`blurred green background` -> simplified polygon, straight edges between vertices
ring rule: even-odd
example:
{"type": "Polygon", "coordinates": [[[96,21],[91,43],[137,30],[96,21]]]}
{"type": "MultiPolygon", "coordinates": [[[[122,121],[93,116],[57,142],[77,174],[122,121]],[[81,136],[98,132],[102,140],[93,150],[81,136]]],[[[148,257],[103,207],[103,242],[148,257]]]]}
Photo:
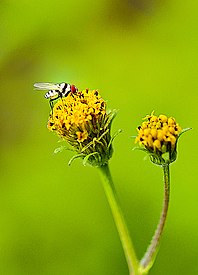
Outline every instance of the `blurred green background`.
{"type": "Polygon", "coordinates": [[[70,82],[81,88],[99,89],[109,108],[120,109],[113,125],[113,132],[122,127],[123,133],[118,136],[114,143],[114,154],[110,164],[117,191],[136,247],[138,258],[142,256],[152,236],[160,214],[163,195],[162,172],[160,168],[151,164],[149,160],[144,161],[144,153],[132,150],[134,145],[131,136],[136,134],[135,128],[142,122],[141,118],[153,110],[158,114],[162,113],[175,117],[182,127],[194,127],[193,131],[187,133],[180,139],[178,159],[171,167],[171,198],[168,219],[156,263],[149,274],[153,275],[198,274],[197,252],[198,246],[197,194],[198,190],[196,172],[197,140],[198,40],[198,22],[197,18],[198,2],[194,1],[146,0],[47,1],[4,0],[0,1],[0,42],[1,128],[1,173],[0,196],[0,274],[7,275],[57,274],[86,275],[126,275],[128,271],[123,252],[107,201],[100,181],[97,169],[82,166],[79,160],[75,161],[71,167],[66,166],[73,153],[65,151],[61,154],[53,155],[53,150],[59,146],[58,138],[46,129],[49,110],[48,102],[43,98],[44,93],[33,90],[33,82],[70,82]]]}

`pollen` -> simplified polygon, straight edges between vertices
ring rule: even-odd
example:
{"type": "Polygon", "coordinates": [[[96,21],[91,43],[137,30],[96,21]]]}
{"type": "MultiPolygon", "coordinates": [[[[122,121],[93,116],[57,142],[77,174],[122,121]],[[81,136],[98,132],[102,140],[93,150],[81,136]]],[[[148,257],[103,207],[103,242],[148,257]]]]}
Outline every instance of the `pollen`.
{"type": "Polygon", "coordinates": [[[135,140],[135,143],[139,143],[139,144],[144,146],[149,152],[155,152],[162,153],[167,152],[171,149],[173,151],[176,145],[177,139],[182,130],[181,128],[173,117],[167,117],[166,115],[162,115],[156,116],[152,113],[151,115],[147,115],[144,119],[142,125],[137,128],[138,134],[135,140]]]}

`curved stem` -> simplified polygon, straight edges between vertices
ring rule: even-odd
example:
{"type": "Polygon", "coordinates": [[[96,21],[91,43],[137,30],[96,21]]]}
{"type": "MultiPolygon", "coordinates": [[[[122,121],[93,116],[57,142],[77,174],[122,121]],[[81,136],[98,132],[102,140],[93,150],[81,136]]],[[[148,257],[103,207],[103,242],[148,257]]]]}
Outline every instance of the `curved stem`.
{"type": "Polygon", "coordinates": [[[147,273],[152,266],[155,260],[155,258],[157,254],[161,238],[167,215],[169,203],[170,191],[170,179],[169,164],[166,164],[162,166],[163,170],[164,180],[164,195],[163,208],[161,214],[160,219],[153,237],[149,246],[144,256],[141,261],[141,269],[143,273],[143,274],[147,274],[147,273]]]}
{"type": "Polygon", "coordinates": [[[140,274],[138,270],[139,266],[139,263],[136,256],[132,241],[131,240],[128,229],[125,222],[119,203],[117,196],[108,165],[109,164],[107,164],[100,167],[99,168],[101,175],[102,180],[104,189],[111,209],[114,219],[120,238],[123,248],[128,265],[130,275],[138,275],[140,274]]]}

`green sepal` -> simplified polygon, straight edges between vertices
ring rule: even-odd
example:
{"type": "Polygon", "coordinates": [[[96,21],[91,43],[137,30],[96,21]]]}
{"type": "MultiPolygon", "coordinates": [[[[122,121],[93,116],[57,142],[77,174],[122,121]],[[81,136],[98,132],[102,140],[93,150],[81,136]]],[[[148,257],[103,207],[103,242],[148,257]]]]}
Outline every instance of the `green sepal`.
{"type": "Polygon", "coordinates": [[[98,156],[98,161],[97,158],[95,158],[97,163],[99,161],[100,162],[101,161],[101,157],[99,153],[97,152],[92,152],[94,153],[90,153],[90,154],[85,156],[83,159],[83,164],[84,166],[89,165],[91,165],[89,161],[89,158],[93,156],[98,156]]]}
{"type": "Polygon", "coordinates": [[[79,158],[83,158],[84,154],[80,153],[82,154],[77,154],[75,155],[69,160],[68,165],[69,167],[75,159],[79,158]]]}
{"type": "MultiPolygon", "coordinates": [[[[178,138],[184,133],[190,130],[192,130],[192,128],[190,127],[186,128],[185,128],[179,133],[178,138]]],[[[177,140],[178,140],[178,139],[177,138],[177,140]]]]}
{"type": "MultiPolygon", "coordinates": [[[[100,122],[99,120],[99,124],[95,124],[97,132],[99,133],[97,135],[93,134],[94,133],[94,129],[92,124],[88,125],[86,126],[92,128],[92,132],[93,135],[91,141],[88,143],[84,142],[78,143],[76,141],[76,146],[74,147],[73,145],[74,150],[72,150],[78,153],[70,159],[69,164],[70,166],[74,159],[81,158],[82,158],[84,167],[85,166],[87,165],[92,166],[99,167],[104,165],[107,164],[113,153],[112,143],[113,141],[118,135],[122,130],[120,129],[114,133],[112,137],[110,136],[111,124],[117,113],[117,110],[113,110],[108,112],[104,117],[102,116],[100,122]]],[[[61,152],[60,151],[65,148],[57,148],[57,152],[61,152]]],[[[98,123],[97,121],[94,123],[98,123]]]]}

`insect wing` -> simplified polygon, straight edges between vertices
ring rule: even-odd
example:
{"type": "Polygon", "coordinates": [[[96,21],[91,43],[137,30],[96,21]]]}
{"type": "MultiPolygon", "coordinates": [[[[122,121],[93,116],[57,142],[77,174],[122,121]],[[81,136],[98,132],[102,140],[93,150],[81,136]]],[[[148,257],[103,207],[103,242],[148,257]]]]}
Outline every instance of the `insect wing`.
{"type": "Polygon", "coordinates": [[[50,83],[35,83],[34,86],[35,89],[38,90],[59,90],[59,88],[58,84],[50,83]]]}

